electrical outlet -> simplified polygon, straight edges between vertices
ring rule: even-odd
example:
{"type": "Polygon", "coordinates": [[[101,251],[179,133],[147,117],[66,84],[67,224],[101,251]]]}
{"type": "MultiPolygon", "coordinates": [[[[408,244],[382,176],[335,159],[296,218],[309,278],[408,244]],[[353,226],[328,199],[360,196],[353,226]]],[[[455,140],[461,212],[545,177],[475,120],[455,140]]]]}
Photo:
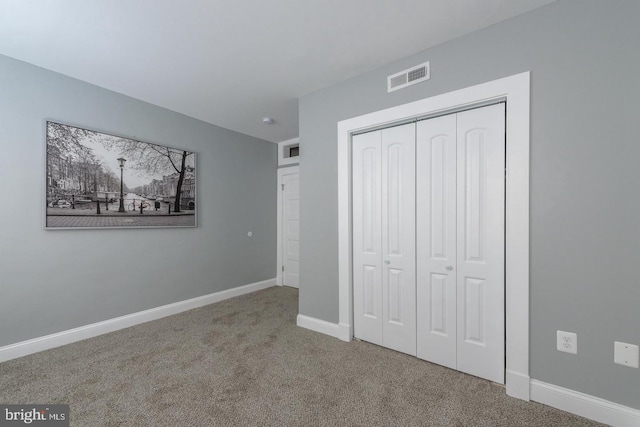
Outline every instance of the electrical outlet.
{"type": "Polygon", "coordinates": [[[635,368],[639,368],[639,349],[638,345],[635,345],[616,341],[614,344],[614,363],[635,368]]]}
{"type": "Polygon", "coordinates": [[[557,351],[565,352],[573,354],[577,354],[577,335],[574,333],[562,331],[557,330],[557,351]]]}

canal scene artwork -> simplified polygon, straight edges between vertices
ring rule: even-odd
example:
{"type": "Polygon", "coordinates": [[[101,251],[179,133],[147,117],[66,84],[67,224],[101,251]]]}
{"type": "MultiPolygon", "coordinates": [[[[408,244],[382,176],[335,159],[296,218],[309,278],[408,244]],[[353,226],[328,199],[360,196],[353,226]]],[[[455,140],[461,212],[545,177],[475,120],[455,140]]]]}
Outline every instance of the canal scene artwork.
{"type": "Polygon", "coordinates": [[[196,227],[196,153],[187,150],[169,147],[64,124],[48,121],[46,125],[46,210],[45,225],[46,229],[98,228],[196,227]]]}

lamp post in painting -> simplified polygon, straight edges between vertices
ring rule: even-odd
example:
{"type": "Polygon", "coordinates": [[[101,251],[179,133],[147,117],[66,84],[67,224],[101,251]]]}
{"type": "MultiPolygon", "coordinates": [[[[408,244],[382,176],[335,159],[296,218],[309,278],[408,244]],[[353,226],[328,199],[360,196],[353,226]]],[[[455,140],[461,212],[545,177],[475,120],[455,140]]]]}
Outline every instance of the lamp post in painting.
{"type": "Polygon", "coordinates": [[[126,159],[125,159],[121,157],[121,158],[116,159],[118,160],[121,171],[121,180],[120,191],[119,208],[118,212],[125,212],[123,196],[123,170],[126,159]]]}

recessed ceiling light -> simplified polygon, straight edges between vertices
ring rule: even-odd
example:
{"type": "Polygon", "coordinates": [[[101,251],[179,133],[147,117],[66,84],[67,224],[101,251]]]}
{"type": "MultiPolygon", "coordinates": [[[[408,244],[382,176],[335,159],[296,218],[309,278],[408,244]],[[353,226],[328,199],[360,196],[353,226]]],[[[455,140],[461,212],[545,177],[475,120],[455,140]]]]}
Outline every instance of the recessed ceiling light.
{"type": "Polygon", "coordinates": [[[275,120],[269,117],[264,117],[262,120],[263,124],[268,125],[274,124],[275,120]]]}

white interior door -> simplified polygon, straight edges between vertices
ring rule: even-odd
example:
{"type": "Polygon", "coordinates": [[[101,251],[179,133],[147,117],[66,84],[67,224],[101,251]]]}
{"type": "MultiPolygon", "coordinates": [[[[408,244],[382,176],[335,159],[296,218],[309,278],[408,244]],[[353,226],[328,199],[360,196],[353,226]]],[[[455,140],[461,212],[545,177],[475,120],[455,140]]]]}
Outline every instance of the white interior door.
{"type": "Polygon", "coordinates": [[[382,156],[382,239],[383,346],[416,356],[416,296],[415,261],[415,123],[381,130],[382,156]]]}
{"type": "Polygon", "coordinates": [[[455,369],[457,364],[456,269],[457,260],[456,239],[456,164],[457,151],[456,124],[456,114],[418,122],[417,127],[417,180],[416,203],[417,207],[417,357],[455,369]]]}
{"type": "Polygon", "coordinates": [[[491,106],[457,113],[457,181],[457,350],[457,369],[499,383],[504,383],[504,256],[505,158],[505,107],[503,103],[491,106]]]}
{"type": "Polygon", "coordinates": [[[504,103],[473,110],[354,136],[352,160],[354,323],[356,337],[500,383],[504,383],[504,264],[505,114],[504,103]]]}
{"type": "Polygon", "coordinates": [[[415,277],[415,124],[411,124],[353,136],[353,226],[354,334],[357,338],[410,354],[416,355],[415,277]]]}
{"type": "Polygon", "coordinates": [[[381,130],[354,136],[352,143],[353,181],[353,265],[354,313],[354,337],[383,346],[382,307],[382,267],[381,184],[381,130]]]}
{"type": "Polygon", "coordinates": [[[283,281],[282,285],[299,288],[299,245],[300,239],[299,234],[300,212],[299,201],[300,197],[299,180],[299,172],[285,172],[282,178],[283,190],[282,222],[283,262],[283,269],[282,273],[283,281]]]}
{"type": "Polygon", "coordinates": [[[419,122],[417,126],[417,308],[417,355],[421,358],[500,383],[504,382],[504,179],[505,158],[504,103],[419,122]]]}

